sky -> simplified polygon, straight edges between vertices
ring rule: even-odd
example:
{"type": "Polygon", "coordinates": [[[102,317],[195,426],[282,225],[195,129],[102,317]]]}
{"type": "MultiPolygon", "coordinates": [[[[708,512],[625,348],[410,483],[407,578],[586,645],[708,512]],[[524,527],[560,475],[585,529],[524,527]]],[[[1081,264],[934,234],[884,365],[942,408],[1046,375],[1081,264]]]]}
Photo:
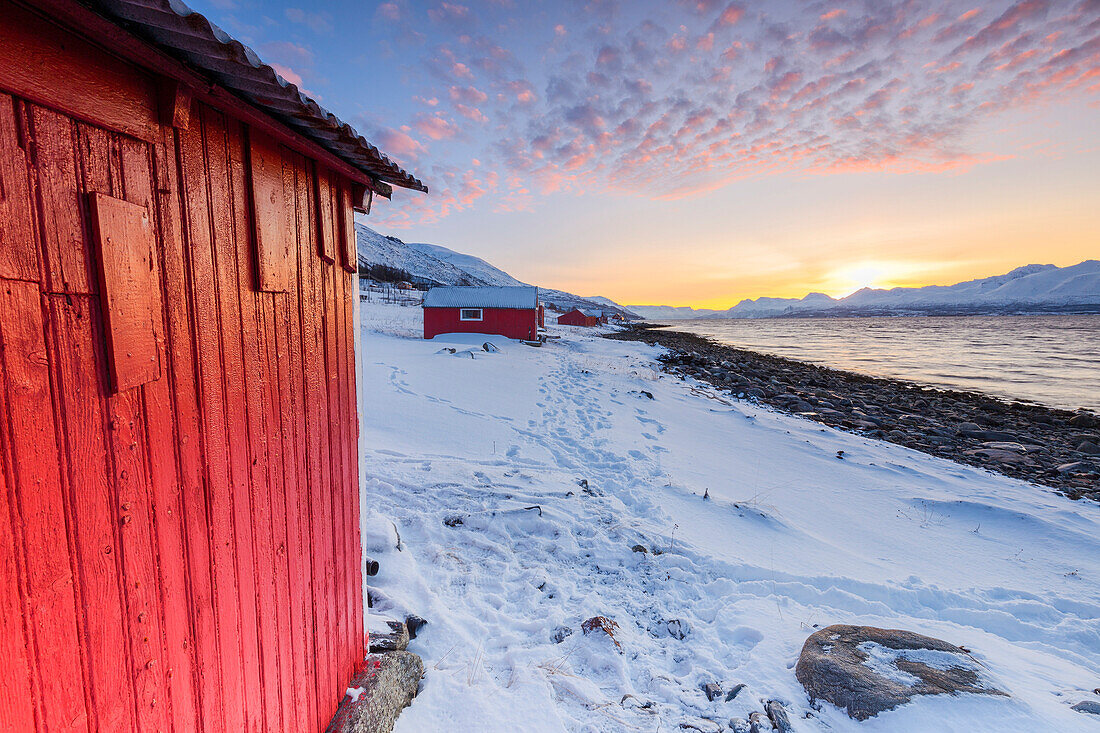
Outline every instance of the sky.
{"type": "Polygon", "coordinates": [[[840,297],[863,287],[938,285],[1003,273],[1028,262],[1068,265],[1100,256],[1100,0],[816,1],[643,0],[303,2],[299,0],[204,0],[190,3],[425,183],[430,194],[396,189],[392,201],[378,200],[366,225],[409,241],[429,242],[484,258],[523,281],[626,303],[726,308],[747,297],[800,297],[811,291],[840,297]]]}

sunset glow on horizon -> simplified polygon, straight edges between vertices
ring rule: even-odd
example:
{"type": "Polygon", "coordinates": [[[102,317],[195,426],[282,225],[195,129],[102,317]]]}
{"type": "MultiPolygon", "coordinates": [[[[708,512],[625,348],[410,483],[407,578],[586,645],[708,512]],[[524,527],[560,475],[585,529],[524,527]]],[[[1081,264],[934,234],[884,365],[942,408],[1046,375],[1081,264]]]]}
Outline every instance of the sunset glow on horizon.
{"type": "Polygon", "coordinates": [[[725,308],[755,297],[845,296],[861,288],[946,284],[1000,274],[1031,262],[1068,266],[1100,254],[1100,4],[1092,0],[1000,0],[982,3],[911,0],[902,3],[685,0],[668,1],[566,0],[561,2],[413,0],[299,6],[292,0],[205,0],[192,3],[430,187],[429,195],[399,189],[362,222],[381,232],[478,256],[527,282],[625,303],[725,308]]]}

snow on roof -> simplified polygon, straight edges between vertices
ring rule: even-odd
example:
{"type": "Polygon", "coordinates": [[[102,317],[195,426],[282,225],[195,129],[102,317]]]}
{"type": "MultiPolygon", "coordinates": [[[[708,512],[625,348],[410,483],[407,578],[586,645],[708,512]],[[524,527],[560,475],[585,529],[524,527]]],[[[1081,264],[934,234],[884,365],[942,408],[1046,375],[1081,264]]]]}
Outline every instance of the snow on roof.
{"type": "Polygon", "coordinates": [[[469,286],[454,286],[452,287],[436,287],[429,290],[425,296],[423,303],[423,307],[462,308],[492,308],[533,309],[537,306],[538,288],[533,286],[507,286],[491,287],[469,286]]]}

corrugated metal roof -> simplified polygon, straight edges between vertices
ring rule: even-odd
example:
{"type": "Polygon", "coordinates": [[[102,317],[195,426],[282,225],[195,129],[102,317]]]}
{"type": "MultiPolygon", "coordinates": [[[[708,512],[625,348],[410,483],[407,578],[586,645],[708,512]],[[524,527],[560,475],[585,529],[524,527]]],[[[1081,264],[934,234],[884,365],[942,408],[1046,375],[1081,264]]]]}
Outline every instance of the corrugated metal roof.
{"type": "Polygon", "coordinates": [[[489,287],[469,286],[434,287],[425,294],[423,307],[534,309],[537,304],[537,286],[507,286],[489,287]]]}
{"type": "Polygon", "coordinates": [[[179,0],[83,0],[86,4],[98,10],[136,34],[209,77],[219,85],[269,114],[375,179],[397,186],[427,192],[427,186],[402,169],[352,128],[280,76],[251,50],[179,0]]]}

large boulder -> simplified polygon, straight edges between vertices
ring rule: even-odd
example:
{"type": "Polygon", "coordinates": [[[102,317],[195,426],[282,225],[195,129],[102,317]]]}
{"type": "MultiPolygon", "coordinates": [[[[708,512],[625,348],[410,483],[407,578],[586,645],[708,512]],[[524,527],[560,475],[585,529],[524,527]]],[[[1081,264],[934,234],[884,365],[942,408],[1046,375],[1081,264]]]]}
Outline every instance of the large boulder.
{"type": "Polygon", "coordinates": [[[964,649],[941,640],[902,630],[846,625],[833,625],[813,633],[805,642],[796,667],[796,677],[813,700],[825,700],[847,711],[849,717],[864,720],[903,704],[921,695],[971,693],[1005,695],[982,679],[981,667],[964,649]]]}
{"type": "Polygon", "coordinates": [[[424,668],[421,658],[416,654],[406,651],[394,651],[389,653],[367,655],[363,669],[354,677],[336,714],[326,729],[326,733],[390,733],[400,712],[410,704],[417,692],[424,668]]]}

